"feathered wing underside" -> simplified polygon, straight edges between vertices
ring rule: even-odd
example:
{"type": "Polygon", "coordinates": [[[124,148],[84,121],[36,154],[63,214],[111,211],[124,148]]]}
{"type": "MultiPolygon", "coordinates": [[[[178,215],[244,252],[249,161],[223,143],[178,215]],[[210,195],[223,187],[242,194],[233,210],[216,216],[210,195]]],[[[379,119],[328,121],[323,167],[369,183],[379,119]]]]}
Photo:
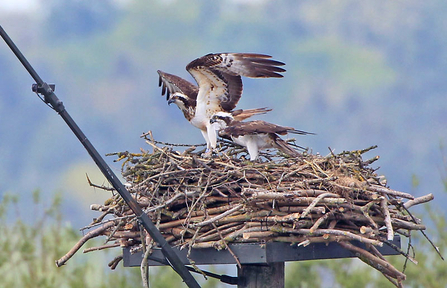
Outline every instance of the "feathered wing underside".
{"type": "Polygon", "coordinates": [[[166,99],[169,100],[170,96],[175,93],[181,93],[187,96],[190,100],[195,102],[199,89],[197,86],[186,80],[178,76],[164,72],[160,70],[156,70],[159,75],[159,85],[162,89],[162,96],[166,94],[166,99]]]}
{"type": "Polygon", "coordinates": [[[243,86],[241,76],[257,78],[264,78],[273,77],[278,78],[284,76],[279,73],[286,71],[281,66],[286,64],[270,59],[272,57],[268,55],[249,53],[218,53],[216,54],[209,54],[194,60],[188,64],[186,68],[197,81],[199,88],[210,92],[210,94],[202,93],[203,96],[208,95],[208,99],[198,99],[198,101],[206,101],[207,105],[211,105],[224,111],[230,111],[234,109],[241,98],[243,86]]]}
{"type": "Polygon", "coordinates": [[[189,63],[186,69],[189,71],[189,69],[200,66],[203,67],[207,67],[221,71],[227,74],[234,75],[257,78],[265,78],[272,77],[279,78],[284,76],[279,73],[287,71],[279,66],[285,65],[283,62],[272,60],[270,55],[251,53],[217,53],[215,54],[208,54],[189,63]]]}
{"type": "MultiPolygon", "coordinates": [[[[243,86],[242,80],[241,76],[237,75],[231,75],[226,73],[219,70],[211,69],[211,71],[216,75],[219,80],[216,84],[222,86],[223,90],[217,89],[214,96],[211,97],[211,102],[213,99],[217,99],[216,104],[220,106],[222,111],[230,111],[234,109],[242,96],[243,86]]],[[[215,86],[214,90],[215,88],[219,86],[215,86]]]]}
{"type": "Polygon", "coordinates": [[[241,76],[236,76],[224,73],[218,70],[208,68],[201,66],[196,67],[188,70],[198,83],[199,87],[199,94],[197,102],[202,102],[209,109],[213,111],[230,111],[234,109],[241,98],[243,86],[241,76]]]}

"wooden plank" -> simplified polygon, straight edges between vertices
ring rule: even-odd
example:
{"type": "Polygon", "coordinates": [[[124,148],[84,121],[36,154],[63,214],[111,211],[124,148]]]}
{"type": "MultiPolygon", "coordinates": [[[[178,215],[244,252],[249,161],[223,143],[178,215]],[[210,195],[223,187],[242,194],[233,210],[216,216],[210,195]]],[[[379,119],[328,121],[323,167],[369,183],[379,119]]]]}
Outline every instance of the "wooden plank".
{"type": "MultiPolygon", "coordinates": [[[[333,242],[328,244],[322,243],[312,243],[305,247],[281,242],[269,242],[264,244],[256,243],[230,243],[229,247],[236,256],[241,264],[267,264],[276,262],[299,261],[322,259],[331,259],[355,257],[354,253],[341,247],[338,243],[333,242]]],[[[232,264],[236,264],[236,260],[227,249],[219,251],[213,248],[204,248],[202,249],[192,249],[191,253],[189,258],[195,261],[195,265],[232,264]]],[[[129,267],[140,266],[142,258],[142,252],[132,254],[129,248],[123,248],[124,267],[129,267]]],[[[149,266],[163,265],[156,261],[164,258],[159,248],[154,248],[151,256],[149,256],[149,266]]],[[[384,255],[398,255],[399,253],[389,246],[385,245],[377,249],[384,255]]],[[[184,264],[190,264],[186,256],[189,250],[185,249],[181,250],[174,248],[177,253],[184,264]]],[[[392,243],[401,248],[400,237],[397,235],[392,243]]],[[[357,241],[352,241],[353,245],[364,248],[364,244],[357,241]]]]}

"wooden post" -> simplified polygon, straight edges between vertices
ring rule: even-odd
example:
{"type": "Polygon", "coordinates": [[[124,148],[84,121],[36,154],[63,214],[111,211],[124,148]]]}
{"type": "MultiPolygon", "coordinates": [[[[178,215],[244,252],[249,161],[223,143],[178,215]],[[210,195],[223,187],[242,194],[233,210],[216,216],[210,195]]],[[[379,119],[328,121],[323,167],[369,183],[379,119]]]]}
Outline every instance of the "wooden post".
{"type": "Polygon", "coordinates": [[[241,264],[242,268],[238,268],[238,277],[239,279],[238,288],[283,288],[285,284],[284,277],[285,274],[284,269],[285,265],[284,262],[273,262],[275,263],[263,264],[241,264]]]}

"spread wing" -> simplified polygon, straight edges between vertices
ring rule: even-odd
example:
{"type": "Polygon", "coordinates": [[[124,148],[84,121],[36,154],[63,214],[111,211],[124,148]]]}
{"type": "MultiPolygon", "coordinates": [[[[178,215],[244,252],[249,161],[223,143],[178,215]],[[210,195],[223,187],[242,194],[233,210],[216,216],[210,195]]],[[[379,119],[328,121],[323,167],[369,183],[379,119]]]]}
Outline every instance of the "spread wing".
{"type": "Polygon", "coordinates": [[[217,54],[209,54],[194,60],[188,64],[186,68],[196,80],[200,89],[204,90],[203,96],[210,94],[208,99],[198,99],[198,101],[206,101],[209,107],[214,107],[214,110],[221,110],[229,112],[235,108],[238,102],[241,97],[243,88],[241,76],[256,78],[283,77],[280,73],[286,71],[280,67],[286,64],[271,59],[269,55],[246,53],[219,53],[217,54]]]}
{"type": "Polygon", "coordinates": [[[178,92],[188,96],[189,99],[195,101],[199,90],[197,86],[182,78],[178,76],[164,72],[160,70],[156,70],[159,75],[159,87],[162,87],[162,96],[166,94],[167,100],[169,100],[171,94],[178,92]]]}
{"type": "Polygon", "coordinates": [[[256,78],[267,78],[272,77],[279,78],[284,76],[278,73],[281,73],[287,71],[279,66],[283,66],[285,63],[271,59],[270,55],[250,53],[218,53],[214,54],[208,54],[193,61],[189,64],[186,69],[193,68],[199,66],[201,66],[219,70],[225,73],[236,76],[242,76],[256,78]]]}
{"type": "Polygon", "coordinates": [[[238,121],[242,121],[255,115],[267,114],[265,113],[272,111],[272,109],[265,107],[261,108],[247,109],[239,109],[231,111],[231,113],[234,118],[234,120],[238,121]]]}
{"type": "Polygon", "coordinates": [[[304,132],[306,131],[297,130],[291,127],[282,126],[260,120],[253,121],[243,122],[234,121],[231,125],[221,131],[223,135],[227,134],[227,135],[235,137],[241,136],[249,134],[270,133],[276,133],[274,134],[284,135],[288,133],[298,134],[305,135],[314,133],[304,132]]]}

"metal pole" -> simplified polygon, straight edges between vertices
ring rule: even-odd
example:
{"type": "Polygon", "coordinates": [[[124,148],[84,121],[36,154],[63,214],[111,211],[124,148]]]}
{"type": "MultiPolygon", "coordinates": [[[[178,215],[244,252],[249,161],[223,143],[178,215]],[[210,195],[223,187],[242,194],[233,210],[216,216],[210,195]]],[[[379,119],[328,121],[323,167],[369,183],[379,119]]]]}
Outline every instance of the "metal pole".
{"type": "Polygon", "coordinates": [[[125,201],[134,213],[143,226],[150,235],[160,246],[165,256],[173,268],[182,278],[189,287],[200,287],[194,278],[183,264],[177,254],[167,242],[159,230],[155,226],[141,208],[117,177],[74,121],[65,109],[64,105],[57,97],[54,92],[47,83],[43,82],[37,73],[0,25],[0,34],[4,40],[38,85],[33,86],[34,91],[43,95],[45,102],[51,106],[63,119],[85,148],[104,175],[125,201]]]}
{"type": "Polygon", "coordinates": [[[285,284],[284,276],[285,276],[285,262],[272,262],[274,263],[262,264],[242,264],[240,269],[238,266],[238,288],[284,288],[285,284]]]}

